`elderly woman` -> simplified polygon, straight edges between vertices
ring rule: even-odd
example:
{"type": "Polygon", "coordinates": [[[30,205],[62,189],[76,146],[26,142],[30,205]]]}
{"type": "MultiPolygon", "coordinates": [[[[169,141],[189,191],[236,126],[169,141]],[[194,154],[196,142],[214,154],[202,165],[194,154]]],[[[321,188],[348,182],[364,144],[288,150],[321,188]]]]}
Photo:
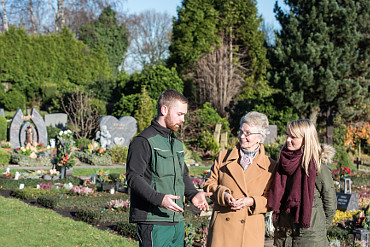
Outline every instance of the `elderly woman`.
{"type": "Polygon", "coordinates": [[[274,246],[324,247],[328,246],[326,233],[335,215],[337,203],[330,165],[331,161],[335,154],[335,149],[328,145],[320,145],[314,124],[309,119],[300,119],[289,122],[287,126],[287,137],[286,142],[280,154],[278,163],[274,175],[269,194],[268,205],[274,212],[274,223],[275,227],[274,240],[274,246]]]}
{"type": "Polygon", "coordinates": [[[212,216],[209,227],[209,233],[207,241],[207,246],[217,247],[232,246],[264,246],[265,227],[264,218],[264,214],[267,210],[266,206],[271,174],[274,168],[275,162],[265,155],[263,143],[269,131],[269,123],[266,115],[258,112],[249,112],[240,120],[240,129],[238,133],[239,142],[233,149],[229,150],[221,151],[218,157],[212,167],[210,176],[205,183],[204,190],[214,194],[210,197],[214,202],[214,207],[212,216]]]}

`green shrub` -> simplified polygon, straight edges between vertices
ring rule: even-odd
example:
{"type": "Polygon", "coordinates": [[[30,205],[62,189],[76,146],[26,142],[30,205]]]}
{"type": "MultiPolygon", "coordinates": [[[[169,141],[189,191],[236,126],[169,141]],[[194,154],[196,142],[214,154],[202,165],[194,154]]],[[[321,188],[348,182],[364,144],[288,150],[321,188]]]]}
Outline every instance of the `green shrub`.
{"type": "Polygon", "coordinates": [[[54,139],[56,140],[58,135],[60,131],[63,131],[59,128],[50,126],[47,126],[48,141],[50,141],[50,139],[54,139]]]}
{"type": "Polygon", "coordinates": [[[60,193],[60,191],[56,190],[44,190],[38,189],[36,188],[26,187],[23,189],[16,189],[12,192],[12,196],[17,198],[29,200],[32,199],[36,199],[41,196],[47,194],[51,194],[60,193]]]}
{"type": "Polygon", "coordinates": [[[41,87],[42,93],[43,103],[51,101],[51,99],[56,98],[58,94],[57,85],[56,83],[43,83],[41,87]]]}
{"type": "Polygon", "coordinates": [[[21,166],[30,166],[28,167],[37,166],[52,166],[50,159],[47,157],[41,157],[34,159],[33,159],[29,156],[12,152],[11,155],[11,163],[13,164],[17,164],[21,166]]]}
{"type": "Polygon", "coordinates": [[[19,109],[25,109],[26,99],[24,95],[24,94],[17,90],[11,90],[6,93],[6,97],[3,99],[3,103],[6,110],[11,111],[13,111],[19,109]]]}
{"type": "Polygon", "coordinates": [[[3,165],[8,165],[11,159],[11,157],[10,153],[5,150],[0,148],[0,166],[3,165]]]}
{"type": "Polygon", "coordinates": [[[7,139],[7,122],[5,118],[6,117],[0,116],[0,141],[8,140],[7,139]]]}
{"type": "Polygon", "coordinates": [[[127,159],[128,149],[128,147],[124,146],[114,145],[108,152],[111,157],[113,164],[122,164],[126,163],[127,159]]]}
{"type": "Polygon", "coordinates": [[[93,98],[91,102],[91,108],[97,111],[100,116],[102,116],[107,115],[106,102],[105,102],[102,100],[95,98],[93,98]]]}
{"type": "Polygon", "coordinates": [[[87,138],[79,138],[81,139],[76,139],[75,141],[75,145],[77,148],[81,148],[83,146],[87,146],[92,143],[92,140],[87,138]]]}
{"type": "Polygon", "coordinates": [[[265,144],[264,147],[265,147],[266,155],[276,161],[278,160],[278,158],[280,151],[280,147],[273,145],[265,144]]]}
{"type": "Polygon", "coordinates": [[[338,166],[347,167],[352,168],[350,169],[354,168],[354,167],[348,156],[346,149],[343,146],[335,145],[334,146],[336,150],[336,153],[333,159],[333,160],[338,162],[338,166]]]}
{"type": "Polygon", "coordinates": [[[89,164],[93,166],[108,166],[113,164],[111,156],[108,154],[100,156],[99,156],[95,154],[86,153],[81,151],[76,151],[75,154],[76,156],[81,162],[89,164]]]}
{"type": "Polygon", "coordinates": [[[136,232],[136,225],[127,221],[121,221],[117,223],[117,226],[116,231],[120,234],[128,238],[134,239],[134,240],[138,241],[138,238],[136,232]]]}

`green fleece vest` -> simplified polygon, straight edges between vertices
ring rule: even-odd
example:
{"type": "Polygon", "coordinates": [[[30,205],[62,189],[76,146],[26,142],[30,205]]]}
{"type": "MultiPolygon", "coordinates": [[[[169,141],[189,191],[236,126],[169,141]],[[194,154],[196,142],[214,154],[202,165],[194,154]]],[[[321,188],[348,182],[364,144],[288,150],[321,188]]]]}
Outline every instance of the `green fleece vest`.
{"type": "MultiPolygon", "coordinates": [[[[184,157],[183,144],[173,136],[169,136],[166,138],[160,135],[156,135],[156,136],[149,138],[148,141],[151,147],[152,155],[151,169],[152,173],[152,180],[151,185],[154,190],[164,194],[170,194],[180,196],[180,199],[174,201],[182,208],[184,208],[184,199],[185,187],[183,179],[184,169],[184,157]]],[[[175,213],[161,207],[153,207],[147,215],[147,221],[155,221],[176,222],[183,221],[183,213],[175,213]]]]}

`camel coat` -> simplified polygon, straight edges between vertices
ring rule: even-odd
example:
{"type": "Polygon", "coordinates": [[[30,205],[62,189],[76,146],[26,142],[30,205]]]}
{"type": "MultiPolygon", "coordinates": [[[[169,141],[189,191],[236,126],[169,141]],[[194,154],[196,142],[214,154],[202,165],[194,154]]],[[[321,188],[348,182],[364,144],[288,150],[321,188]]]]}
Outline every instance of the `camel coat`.
{"type": "Polygon", "coordinates": [[[209,227],[209,232],[207,240],[207,246],[218,247],[232,246],[234,247],[251,246],[255,247],[264,246],[265,228],[264,214],[267,210],[267,199],[271,176],[276,162],[266,156],[263,145],[260,146],[259,152],[254,159],[252,164],[244,171],[239,163],[240,153],[238,145],[230,150],[226,150],[221,152],[212,167],[210,176],[205,183],[204,190],[213,193],[211,198],[214,202],[214,207],[209,227]],[[255,204],[253,207],[247,207],[237,211],[231,210],[224,200],[224,192],[230,193],[236,199],[244,197],[253,197],[255,204]]]}

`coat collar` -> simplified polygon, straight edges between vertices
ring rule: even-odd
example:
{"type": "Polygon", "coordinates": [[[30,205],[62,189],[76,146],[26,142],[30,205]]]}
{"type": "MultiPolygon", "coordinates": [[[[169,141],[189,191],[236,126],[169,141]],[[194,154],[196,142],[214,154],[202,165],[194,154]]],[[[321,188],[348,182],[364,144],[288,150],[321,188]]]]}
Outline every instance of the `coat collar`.
{"type": "Polygon", "coordinates": [[[250,166],[249,166],[245,172],[239,163],[240,157],[240,146],[238,143],[229,153],[223,160],[235,181],[241,190],[246,196],[248,195],[247,190],[247,185],[252,185],[253,181],[261,175],[263,171],[268,169],[269,163],[270,162],[266,162],[265,150],[262,144],[257,155],[250,166]]]}

